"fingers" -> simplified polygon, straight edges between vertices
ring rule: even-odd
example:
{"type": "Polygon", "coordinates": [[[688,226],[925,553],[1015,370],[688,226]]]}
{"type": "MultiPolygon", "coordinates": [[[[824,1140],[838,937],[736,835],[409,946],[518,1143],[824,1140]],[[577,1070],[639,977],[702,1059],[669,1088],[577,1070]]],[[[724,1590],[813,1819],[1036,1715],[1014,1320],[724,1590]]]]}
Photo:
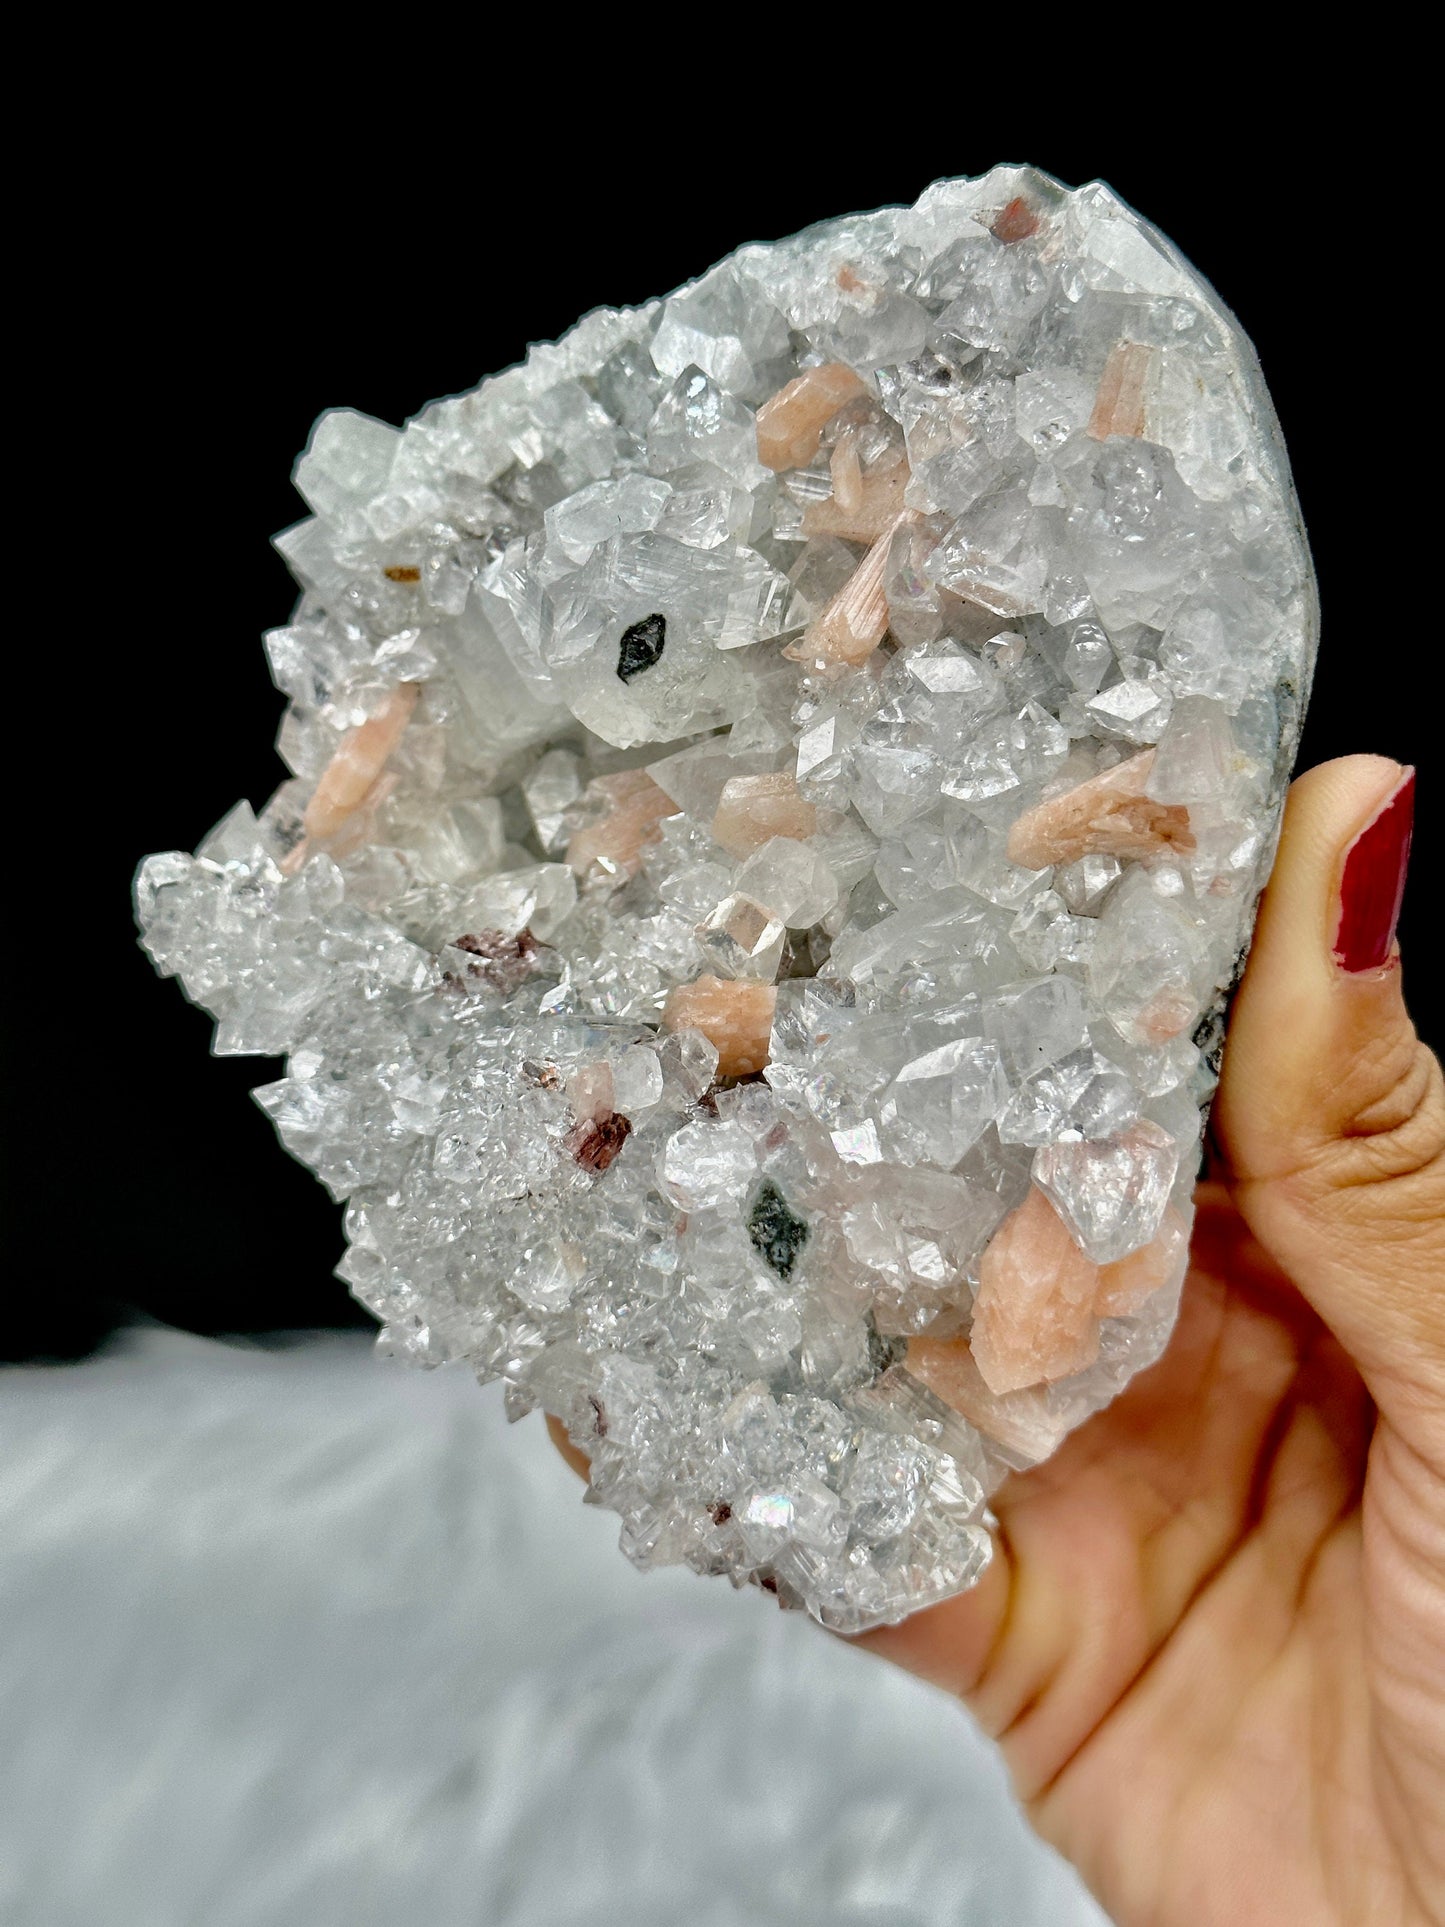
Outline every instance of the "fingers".
{"type": "Polygon", "coordinates": [[[850,1644],[881,1656],[967,1702],[992,1735],[1007,1721],[991,1724],[974,1698],[1000,1640],[1010,1608],[1013,1564],[1006,1539],[996,1539],[994,1555],[977,1584],[966,1592],[913,1615],[902,1622],[849,1638],[850,1644]]]}
{"type": "Polygon", "coordinates": [[[1355,1357],[1382,1408],[1394,1401],[1439,1412],[1445,1385],[1445,1096],[1439,1064],[1420,1042],[1406,1010],[1394,933],[1409,846],[1414,774],[1383,758],[1356,756],[1321,765],[1296,781],[1290,793],[1276,867],[1262,904],[1250,961],[1232,1015],[1214,1123],[1240,1208],[1251,1229],[1355,1357]]]}

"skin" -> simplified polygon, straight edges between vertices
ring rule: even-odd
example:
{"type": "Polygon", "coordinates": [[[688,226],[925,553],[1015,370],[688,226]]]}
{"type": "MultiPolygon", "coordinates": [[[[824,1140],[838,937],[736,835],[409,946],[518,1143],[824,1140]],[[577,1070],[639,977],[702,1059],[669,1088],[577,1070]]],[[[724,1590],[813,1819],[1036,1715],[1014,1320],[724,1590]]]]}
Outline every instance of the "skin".
{"type": "Polygon", "coordinates": [[[1000,1745],[1032,1824],[1077,1867],[1119,1927],[1374,1927],[1445,1922],[1445,1085],[1405,1014],[1398,954],[1381,970],[1349,975],[1331,957],[1344,852],[1401,779],[1397,764],[1355,756],[1319,767],[1295,782],[1247,973],[1235,1002],[1183,1308],[1166,1356],[1036,1470],[1010,1480],[996,1496],[997,1556],[974,1591],[854,1642],[957,1695],[1000,1745]]]}

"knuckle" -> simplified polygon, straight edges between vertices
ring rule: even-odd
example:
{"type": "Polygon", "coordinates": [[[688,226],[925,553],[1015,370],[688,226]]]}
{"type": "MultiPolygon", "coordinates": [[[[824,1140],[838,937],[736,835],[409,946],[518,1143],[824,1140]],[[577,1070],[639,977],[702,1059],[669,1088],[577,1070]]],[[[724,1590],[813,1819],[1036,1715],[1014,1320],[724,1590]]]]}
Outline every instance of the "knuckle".
{"type": "Polygon", "coordinates": [[[1333,1221],[1352,1251],[1366,1243],[1395,1284],[1391,1293],[1413,1301],[1418,1296],[1432,1346],[1441,1343],[1442,1299],[1434,1288],[1419,1294],[1405,1285],[1409,1279],[1429,1285],[1445,1274],[1445,1086],[1439,1062],[1418,1043],[1387,1093],[1356,1113],[1345,1133],[1319,1145],[1282,1185],[1309,1219],[1333,1221]]]}
{"type": "Polygon", "coordinates": [[[1367,997],[1346,1010],[1329,1043],[1313,1065],[1312,1083],[1333,1135],[1374,1135],[1404,1121],[1419,1106],[1432,1059],[1400,1007],[1384,996],[1384,986],[1371,985],[1367,997]]]}
{"type": "Polygon", "coordinates": [[[1410,1035],[1407,1048],[1386,1044],[1343,1065],[1333,1115],[1300,1159],[1271,1181],[1280,1223],[1291,1227],[1286,1240],[1309,1253],[1320,1287],[1335,1302],[1371,1306],[1368,1345],[1381,1378],[1371,1386],[1379,1397],[1388,1378],[1398,1398],[1400,1385],[1421,1385],[1438,1402],[1440,1364],[1445,1358],[1445,1296],[1438,1287],[1445,1276],[1445,1080],[1434,1054],[1410,1035]]]}
{"type": "Polygon", "coordinates": [[[1325,1154],[1334,1185],[1350,1186],[1407,1180],[1422,1204],[1432,1203],[1437,1212],[1445,1202],[1445,1083],[1438,1060],[1425,1045],[1412,1037],[1408,1049],[1393,1051],[1387,1061],[1373,1066],[1381,1075],[1372,1087],[1379,1094],[1357,1106],[1325,1154]]]}

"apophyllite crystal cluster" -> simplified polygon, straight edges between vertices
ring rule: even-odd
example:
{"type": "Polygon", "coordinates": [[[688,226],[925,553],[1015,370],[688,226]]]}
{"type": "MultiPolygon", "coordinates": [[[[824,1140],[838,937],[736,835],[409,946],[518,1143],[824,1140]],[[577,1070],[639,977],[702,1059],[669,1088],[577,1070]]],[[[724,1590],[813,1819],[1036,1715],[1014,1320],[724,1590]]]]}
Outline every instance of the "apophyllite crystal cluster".
{"type": "Polygon", "coordinates": [[[347,1205],[343,1275],[401,1353],[504,1379],[511,1410],[556,1413],[591,1459],[593,1496],[620,1514],[626,1554],[759,1583],[842,1630],[888,1621],[970,1584],[989,1557],[986,1498],[1006,1471],[1036,1462],[1163,1348],[1175,1314],[1222,1013],[1268,864],[1314,645],[1312,577],[1277,427],[1248,341],[1188,263],[1109,191],[1003,169],[736,255],[663,302],[588,315],[564,340],[398,429],[344,410],[321,418],[295,479],[314,515],[278,538],[303,596],[265,647],[289,704],[278,747],[292,775],[259,814],[239,804],[197,851],[149,858],[137,886],[147,949],[216,1019],[218,1052],[289,1053],[285,1076],[256,1093],[288,1147],[347,1205]]]}

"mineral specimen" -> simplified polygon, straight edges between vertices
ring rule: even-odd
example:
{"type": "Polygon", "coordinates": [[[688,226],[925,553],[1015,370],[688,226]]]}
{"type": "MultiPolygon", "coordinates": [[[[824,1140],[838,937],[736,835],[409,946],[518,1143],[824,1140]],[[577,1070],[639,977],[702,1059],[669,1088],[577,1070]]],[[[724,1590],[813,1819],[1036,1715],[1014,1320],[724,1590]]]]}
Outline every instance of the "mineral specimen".
{"type": "Polygon", "coordinates": [[[278,746],[293,774],[258,815],[239,804],[192,856],[151,857],[137,881],[146,947],[216,1018],[218,1052],[289,1053],[285,1075],[256,1093],[288,1146],[347,1204],[344,1276],[398,1353],[503,1379],[513,1414],[544,1406],[590,1457],[593,1496],[620,1514],[626,1554],[753,1582],[845,1631],[891,1620],[972,1583],[989,1557],[986,1498],[1008,1469],[1036,1463],[1164,1346],[1176,1308],[1219,1019],[1267,868],[1314,648],[1313,584],[1278,433],[1248,342],[1186,261],[1110,192],[1003,169],[733,257],[661,303],[587,316],[563,341],[397,430],[344,410],[321,418],[295,479],[314,516],[278,538],[303,596],[266,648],[289,705],[278,746]]]}

